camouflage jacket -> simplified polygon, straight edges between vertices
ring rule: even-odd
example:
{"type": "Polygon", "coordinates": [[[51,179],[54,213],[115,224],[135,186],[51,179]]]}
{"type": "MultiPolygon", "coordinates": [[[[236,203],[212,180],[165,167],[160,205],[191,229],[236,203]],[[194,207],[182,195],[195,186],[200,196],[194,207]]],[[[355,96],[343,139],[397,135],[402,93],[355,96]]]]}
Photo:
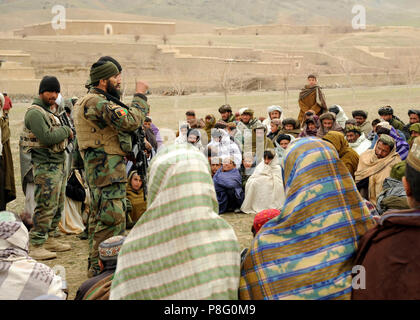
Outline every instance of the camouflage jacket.
{"type": "MultiPolygon", "coordinates": [[[[150,108],[144,96],[136,94],[133,99],[131,104],[125,115],[121,117],[114,117],[109,110],[110,102],[103,97],[96,105],[85,106],[84,115],[86,119],[92,121],[101,128],[107,126],[111,126],[123,134],[133,132],[142,125],[144,119],[150,108]]],[[[98,148],[94,149],[90,148],[84,152],[83,161],[84,167],[90,187],[103,187],[115,183],[126,183],[127,179],[126,174],[126,167],[124,157],[119,155],[113,155],[107,154],[103,148],[98,148]]],[[[94,92],[94,87],[89,92],[94,92]]]]}

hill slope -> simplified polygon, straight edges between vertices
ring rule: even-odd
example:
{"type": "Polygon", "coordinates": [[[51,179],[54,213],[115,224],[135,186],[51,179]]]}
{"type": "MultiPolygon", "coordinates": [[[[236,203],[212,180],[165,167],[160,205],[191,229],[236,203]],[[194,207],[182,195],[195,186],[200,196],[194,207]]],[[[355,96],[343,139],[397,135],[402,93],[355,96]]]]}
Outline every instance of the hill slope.
{"type": "Polygon", "coordinates": [[[327,24],[334,23],[344,25],[350,25],[353,17],[352,9],[355,4],[365,5],[367,12],[367,23],[379,25],[405,25],[420,26],[420,1],[416,0],[319,0],[315,1],[301,0],[163,0],[71,0],[0,0],[0,20],[7,22],[0,25],[2,31],[19,27],[23,24],[37,23],[50,20],[53,15],[50,10],[54,4],[61,4],[68,8],[67,19],[80,19],[87,16],[92,19],[110,18],[123,18],[127,14],[132,18],[142,19],[146,16],[157,17],[168,19],[187,20],[226,26],[274,23],[279,22],[293,24],[327,24]]]}

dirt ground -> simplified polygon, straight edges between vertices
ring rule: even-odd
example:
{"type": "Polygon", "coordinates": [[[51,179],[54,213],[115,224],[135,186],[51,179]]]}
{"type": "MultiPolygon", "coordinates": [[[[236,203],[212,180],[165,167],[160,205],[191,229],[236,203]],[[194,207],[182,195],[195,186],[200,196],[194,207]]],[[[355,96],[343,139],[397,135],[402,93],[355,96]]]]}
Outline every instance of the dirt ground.
{"type": "MultiPolygon", "coordinates": [[[[398,116],[404,121],[408,121],[407,110],[411,108],[417,108],[420,97],[420,87],[411,87],[399,86],[397,87],[382,87],[347,89],[333,89],[325,90],[326,97],[328,105],[340,104],[349,117],[351,117],[351,110],[362,109],[369,112],[369,122],[378,117],[377,112],[379,106],[392,105],[398,116]]],[[[225,103],[224,95],[217,93],[176,97],[151,96],[149,101],[152,106],[151,116],[154,122],[160,129],[167,128],[173,130],[177,129],[177,120],[183,120],[185,116],[185,110],[194,109],[200,118],[209,113],[219,117],[217,110],[219,106],[225,103]]],[[[87,265],[88,247],[87,240],[80,240],[74,235],[62,236],[62,240],[71,244],[72,250],[68,252],[58,253],[58,258],[45,263],[52,267],[59,265],[64,266],[66,271],[66,278],[69,289],[69,299],[73,299],[79,286],[87,279],[87,265]]],[[[267,106],[280,103],[284,108],[286,117],[296,116],[298,91],[290,91],[286,100],[283,92],[256,92],[231,94],[228,101],[235,111],[244,106],[252,106],[256,116],[267,116],[266,111],[267,106]]],[[[19,213],[23,212],[24,206],[24,197],[21,186],[21,181],[19,155],[19,135],[22,129],[24,116],[26,109],[31,101],[22,102],[15,102],[10,114],[11,141],[17,194],[17,199],[8,204],[7,209],[19,213]]],[[[230,213],[221,215],[234,228],[242,249],[248,247],[252,239],[251,226],[255,215],[237,214],[230,213]]]]}
{"type": "MultiPolygon", "coordinates": [[[[81,240],[75,235],[63,235],[57,240],[68,243],[72,246],[72,251],[57,253],[58,258],[52,260],[44,261],[42,262],[44,263],[52,268],[59,266],[63,266],[65,269],[65,276],[69,291],[68,299],[73,300],[79,287],[87,278],[88,241],[89,240],[81,240]]],[[[227,213],[221,215],[234,229],[241,247],[241,249],[249,246],[252,240],[251,226],[255,215],[251,214],[241,214],[227,213]]],[[[125,232],[128,234],[130,229],[125,232]]]]}

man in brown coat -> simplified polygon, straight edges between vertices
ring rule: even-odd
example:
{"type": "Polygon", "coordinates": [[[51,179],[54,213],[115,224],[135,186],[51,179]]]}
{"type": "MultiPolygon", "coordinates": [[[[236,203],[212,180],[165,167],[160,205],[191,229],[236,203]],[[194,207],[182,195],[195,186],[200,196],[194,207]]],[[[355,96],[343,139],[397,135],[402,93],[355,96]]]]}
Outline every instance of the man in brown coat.
{"type": "Polygon", "coordinates": [[[328,111],[328,108],[326,104],[325,97],[317,83],[317,79],[315,75],[309,75],[307,79],[308,79],[308,84],[302,89],[300,93],[298,103],[299,101],[300,112],[298,118],[299,121],[303,126],[304,116],[307,111],[312,110],[319,116],[324,113],[328,111]]]}
{"type": "Polygon", "coordinates": [[[403,182],[409,205],[411,209],[390,211],[386,212],[379,221],[377,226],[367,232],[360,240],[355,265],[363,266],[362,272],[357,275],[360,280],[365,280],[358,283],[359,290],[353,287],[352,300],[386,300],[409,299],[420,300],[420,294],[420,249],[420,136],[414,142],[406,161],[407,165],[403,182]],[[364,286],[360,285],[363,281],[364,286]]]}

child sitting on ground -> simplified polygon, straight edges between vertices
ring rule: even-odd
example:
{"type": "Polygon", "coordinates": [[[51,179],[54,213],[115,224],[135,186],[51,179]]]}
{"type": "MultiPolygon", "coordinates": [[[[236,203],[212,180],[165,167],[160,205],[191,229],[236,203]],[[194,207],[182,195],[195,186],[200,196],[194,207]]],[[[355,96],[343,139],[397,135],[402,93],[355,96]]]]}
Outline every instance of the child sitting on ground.
{"type": "Polygon", "coordinates": [[[126,195],[127,208],[126,219],[127,229],[131,228],[135,225],[147,208],[147,204],[144,198],[144,192],[142,186],[142,182],[141,178],[136,171],[132,171],[129,175],[127,185],[126,195]]]}

